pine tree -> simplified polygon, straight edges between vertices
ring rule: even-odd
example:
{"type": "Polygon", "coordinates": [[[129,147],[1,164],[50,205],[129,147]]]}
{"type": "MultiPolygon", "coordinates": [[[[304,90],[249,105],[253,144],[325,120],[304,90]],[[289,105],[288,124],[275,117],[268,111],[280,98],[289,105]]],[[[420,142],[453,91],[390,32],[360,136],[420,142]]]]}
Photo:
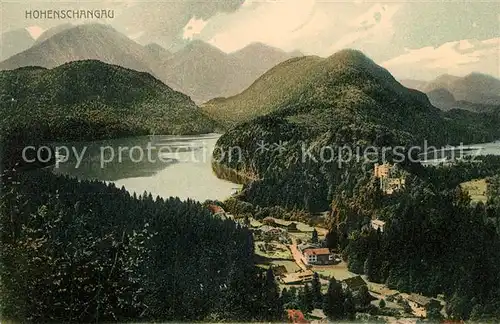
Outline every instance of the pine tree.
{"type": "Polygon", "coordinates": [[[314,309],[313,304],[313,295],[311,290],[309,286],[310,285],[306,283],[303,288],[300,294],[300,308],[304,313],[308,313],[314,309]]]}
{"type": "Polygon", "coordinates": [[[317,244],[318,242],[318,233],[316,229],[314,229],[312,233],[311,241],[313,244],[317,244]]]}
{"type": "Polygon", "coordinates": [[[345,299],[343,304],[344,312],[346,319],[350,320],[351,321],[355,319],[355,315],[356,311],[355,305],[352,294],[349,290],[345,295],[345,299]]]}
{"type": "Polygon", "coordinates": [[[376,269],[374,266],[375,262],[374,257],[374,253],[375,252],[371,251],[370,252],[366,260],[365,259],[363,270],[364,268],[364,273],[369,281],[375,282],[377,278],[376,277],[376,269]]]}
{"type": "Polygon", "coordinates": [[[314,308],[321,308],[322,306],[323,297],[321,291],[321,284],[319,276],[320,275],[316,272],[315,272],[311,283],[311,287],[313,298],[313,304],[314,308]]]}
{"type": "Polygon", "coordinates": [[[326,247],[333,250],[337,250],[339,245],[339,236],[336,227],[328,232],[325,238],[326,247]]]}
{"type": "Polygon", "coordinates": [[[330,280],[328,290],[324,298],[323,307],[323,311],[326,316],[331,320],[338,320],[343,318],[344,314],[344,295],[341,284],[333,277],[330,280]]]}
{"type": "Polygon", "coordinates": [[[281,294],[281,298],[282,302],[284,305],[290,302],[292,299],[291,293],[289,292],[287,288],[283,288],[281,294]]]}
{"type": "Polygon", "coordinates": [[[364,285],[360,287],[356,296],[358,297],[356,298],[359,303],[360,307],[365,307],[369,305],[372,298],[370,294],[366,285],[364,285]]]}
{"type": "Polygon", "coordinates": [[[250,222],[248,214],[245,214],[244,219],[244,223],[246,226],[250,226],[250,222]]]}
{"type": "Polygon", "coordinates": [[[282,319],[283,315],[283,307],[282,300],[279,294],[279,289],[273,272],[270,266],[266,272],[263,290],[264,295],[263,297],[264,309],[263,320],[268,321],[276,321],[282,319]]]}

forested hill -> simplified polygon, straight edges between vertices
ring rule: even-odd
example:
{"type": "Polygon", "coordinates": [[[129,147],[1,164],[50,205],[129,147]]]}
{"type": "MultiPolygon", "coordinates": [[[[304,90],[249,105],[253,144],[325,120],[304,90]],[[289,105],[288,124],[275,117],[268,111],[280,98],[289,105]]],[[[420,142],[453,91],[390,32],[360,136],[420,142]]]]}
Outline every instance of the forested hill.
{"type": "Polygon", "coordinates": [[[394,101],[400,101],[399,105],[430,113],[438,113],[429,103],[425,95],[413,90],[409,90],[400,85],[386,70],[376,64],[359,51],[351,50],[342,50],[327,58],[312,56],[291,59],[276,66],[265,74],[246,90],[240,94],[226,99],[216,99],[205,104],[203,108],[229,125],[248,120],[254,117],[282,109],[290,105],[311,104],[327,104],[339,111],[348,109],[350,114],[362,108],[367,112],[382,112],[394,109],[394,101]],[[374,107],[376,103],[386,107],[374,107]]]}
{"type": "MultiPolygon", "coordinates": [[[[374,125],[405,133],[404,137],[425,138],[435,143],[443,143],[460,142],[460,133],[468,136],[464,140],[476,141],[484,138],[485,132],[495,131],[490,126],[481,124],[471,116],[471,123],[466,130],[460,129],[464,124],[458,125],[452,118],[431,105],[426,95],[416,90],[405,88],[385,69],[377,65],[362,53],[354,50],[343,50],[325,59],[313,56],[292,59],[280,64],[266,73],[241,94],[225,99],[215,99],[207,103],[202,107],[209,114],[229,128],[239,123],[267,114],[278,117],[286,118],[288,122],[322,130],[354,127],[365,133],[374,125]]],[[[366,134],[355,136],[357,139],[364,138],[366,134]]]]}
{"type": "Polygon", "coordinates": [[[56,176],[43,170],[35,170],[28,172],[7,172],[1,176],[2,186],[0,193],[0,277],[0,312],[2,321],[18,323],[32,322],[36,323],[57,322],[79,323],[98,322],[174,322],[257,321],[262,322],[281,321],[283,313],[274,279],[267,281],[253,265],[253,237],[248,229],[239,227],[234,221],[216,218],[199,203],[192,201],[183,202],[176,198],[163,199],[146,193],[141,196],[131,195],[124,189],[94,181],[90,182],[56,176]]]}
{"type": "Polygon", "coordinates": [[[305,151],[313,153],[318,158],[322,148],[333,147],[336,155],[340,146],[346,145],[353,150],[374,146],[379,148],[413,144],[423,146],[426,139],[429,144],[436,145],[482,142],[500,138],[499,122],[498,117],[466,112],[443,112],[431,105],[423,93],[403,87],[384,69],[378,66],[359,51],[343,50],[326,59],[311,57],[289,60],[267,73],[239,96],[217,102],[212,101],[212,108],[204,108],[222,121],[226,115],[229,124],[240,119],[246,121],[232,128],[219,139],[217,144],[215,170],[222,178],[235,171],[240,175],[263,180],[255,182],[246,192],[248,201],[265,205],[280,205],[291,208],[318,209],[328,209],[332,196],[347,175],[352,178],[356,178],[355,169],[348,172],[345,166],[338,166],[331,155],[331,150],[326,151],[323,161],[302,160],[305,151]],[[218,152],[226,152],[238,146],[243,154],[242,159],[231,159],[229,154],[222,156],[218,152]],[[251,119],[261,114],[265,115],[251,119]]]}
{"type": "Polygon", "coordinates": [[[167,134],[187,134],[206,133],[214,130],[215,124],[210,118],[206,117],[188,96],[173,90],[149,74],[128,69],[94,60],[72,62],[50,69],[35,67],[28,67],[0,72],[0,134],[4,134],[10,130],[37,125],[46,129],[45,134],[36,134],[47,138],[68,139],[91,139],[111,137],[127,134],[145,134],[153,132],[167,134]]]}

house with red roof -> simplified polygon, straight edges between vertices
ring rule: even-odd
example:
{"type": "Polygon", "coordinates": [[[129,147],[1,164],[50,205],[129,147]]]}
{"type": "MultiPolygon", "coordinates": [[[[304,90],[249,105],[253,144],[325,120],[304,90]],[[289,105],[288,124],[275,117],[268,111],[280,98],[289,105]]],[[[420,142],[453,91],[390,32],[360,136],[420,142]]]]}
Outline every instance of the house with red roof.
{"type": "Polygon", "coordinates": [[[206,207],[209,209],[213,215],[222,216],[226,216],[226,214],[223,208],[219,206],[214,204],[211,204],[206,207]]]}
{"type": "Polygon", "coordinates": [[[301,261],[306,265],[327,265],[335,263],[335,257],[333,253],[327,248],[318,247],[313,245],[303,245],[298,247],[301,254],[301,261]]]}
{"type": "Polygon", "coordinates": [[[287,311],[288,315],[288,322],[291,323],[308,323],[310,322],[306,320],[304,314],[299,310],[292,309],[288,309],[287,311]]]}

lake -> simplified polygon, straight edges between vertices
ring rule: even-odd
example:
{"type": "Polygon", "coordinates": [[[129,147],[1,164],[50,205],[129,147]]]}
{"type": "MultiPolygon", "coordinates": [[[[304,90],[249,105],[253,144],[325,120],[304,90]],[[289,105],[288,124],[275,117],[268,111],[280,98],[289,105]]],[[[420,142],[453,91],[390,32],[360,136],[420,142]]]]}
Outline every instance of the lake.
{"type": "MultiPolygon", "coordinates": [[[[67,175],[81,179],[94,179],[115,183],[117,187],[123,186],[130,192],[141,194],[146,191],[162,197],[178,197],[182,199],[194,199],[200,201],[208,199],[224,200],[242,186],[224,180],[218,179],[211,170],[211,163],[212,153],[220,134],[208,134],[193,136],[148,136],[101,141],[66,143],[52,143],[53,146],[67,147],[67,150],[60,149],[61,156],[59,164],[53,167],[53,173],[67,175]]],[[[500,142],[492,142],[445,149],[438,159],[428,159],[425,164],[437,164],[447,157],[457,157],[461,154],[500,155],[500,142]]]]}
{"type": "Polygon", "coordinates": [[[242,186],[217,178],[213,173],[211,167],[211,160],[213,149],[220,134],[208,134],[196,136],[148,136],[111,140],[87,142],[61,143],[51,143],[59,148],[59,163],[53,167],[53,173],[67,175],[81,179],[95,179],[108,182],[113,182],[118,187],[124,186],[130,193],[135,192],[141,195],[144,191],[151,192],[152,196],[188,198],[203,201],[207,199],[224,200],[242,186]]]}
{"type": "Polygon", "coordinates": [[[428,151],[425,153],[419,154],[419,156],[422,160],[424,165],[436,165],[445,161],[450,160],[459,159],[466,156],[494,155],[500,155],[500,141],[494,141],[496,142],[474,144],[451,147],[453,146],[445,147],[436,149],[438,150],[428,151]]]}

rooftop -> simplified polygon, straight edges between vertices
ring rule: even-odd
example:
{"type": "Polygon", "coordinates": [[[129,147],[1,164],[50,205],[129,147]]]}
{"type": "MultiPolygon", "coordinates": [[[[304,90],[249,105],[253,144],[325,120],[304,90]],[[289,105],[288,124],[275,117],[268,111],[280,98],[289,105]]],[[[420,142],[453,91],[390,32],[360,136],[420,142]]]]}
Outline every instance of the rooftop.
{"type": "Polygon", "coordinates": [[[297,246],[300,251],[303,252],[307,249],[318,249],[322,247],[318,244],[306,243],[302,243],[297,246]]]}
{"type": "Polygon", "coordinates": [[[413,293],[409,295],[408,295],[407,299],[416,303],[422,306],[425,306],[430,303],[431,300],[432,299],[418,294],[413,293]]]}
{"type": "Polygon", "coordinates": [[[224,212],[223,208],[217,205],[211,204],[212,205],[208,205],[207,208],[214,214],[220,213],[224,213],[224,212]]]}
{"type": "Polygon", "coordinates": [[[304,314],[299,310],[292,309],[288,309],[287,311],[288,315],[288,319],[293,323],[308,323],[308,322],[305,318],[304,314]]]}
{"type": "Polygon", "coordinates": [[[367,284],[366,283],[361,277],[362,276],[355,276],[342,280],[343,284],[344,283],[351,289],[358,288],[367,284]]]}
{"type": "Polygon", "coordinates": [[[302,282],[304,280],[312,279],[312,277],[314,273],[310,270],[305,270],[307,271],[291,273],[287,274],[282,278],[282,282],[285,284],[289,284],[302,282]]]}
{"type": "Polygon", "coordinates": [[[278,233],[283,232],[283,230],[279,228],[277,228],[267,225],[263,225],[258,228],[258,229],[263,232],[274,232],[278,233]]]}
{"type": "Polygon", "coordinates": [[[327,248],[316,248],[312,249],[305,249],[303,253],[306,255],[327,255],[331,254],[330,250],[327,248]]]}

